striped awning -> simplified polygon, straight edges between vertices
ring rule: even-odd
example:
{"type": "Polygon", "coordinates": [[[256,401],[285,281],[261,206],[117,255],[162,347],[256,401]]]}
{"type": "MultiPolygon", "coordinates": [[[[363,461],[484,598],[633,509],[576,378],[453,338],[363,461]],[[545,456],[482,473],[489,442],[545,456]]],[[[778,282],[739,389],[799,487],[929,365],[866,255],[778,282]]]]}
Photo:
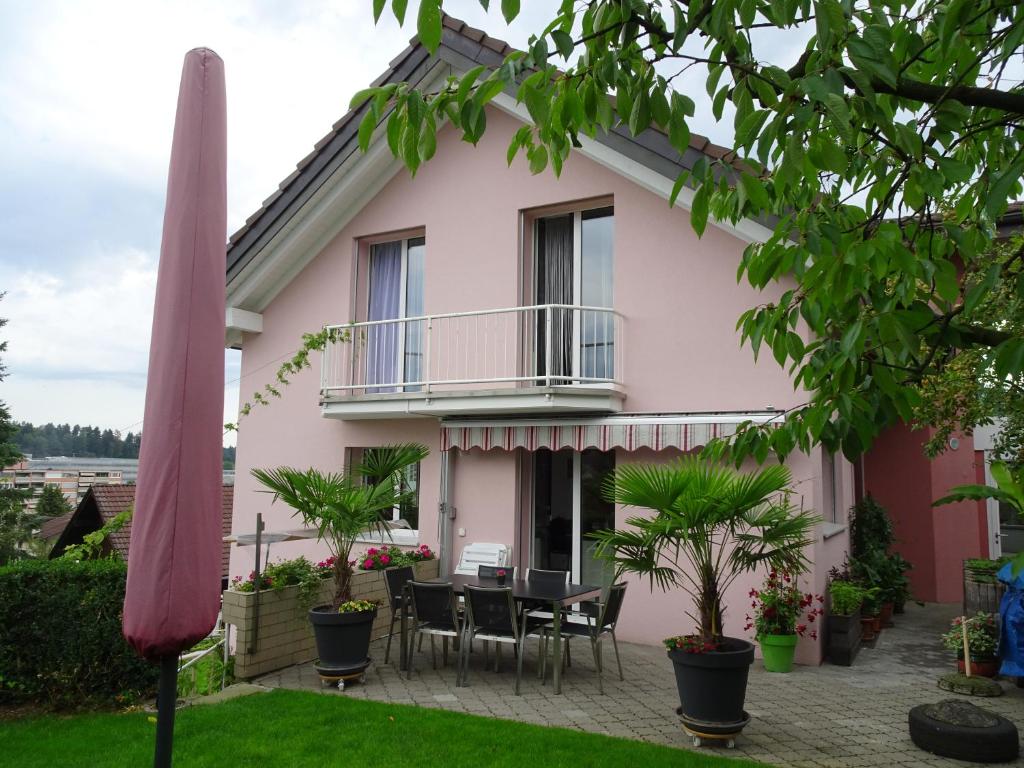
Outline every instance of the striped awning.
{"type": "Polygon", "coordinates": [[[737,414],[703,414],[656,416],[619,416],[589,419],[496,421],[443,422],[441,426],[441,449],[511,450],[521,448],[531,451],[543,448],[554,450],[565,449],[582,450],[588,448],[607,450],[618,448],[630,451],[646,448],[657,450],[673,448],[688,452],[705,445],[714,438],[731,436],[743,422],[764,423],[780,417],[775,411],[737,414]]]}

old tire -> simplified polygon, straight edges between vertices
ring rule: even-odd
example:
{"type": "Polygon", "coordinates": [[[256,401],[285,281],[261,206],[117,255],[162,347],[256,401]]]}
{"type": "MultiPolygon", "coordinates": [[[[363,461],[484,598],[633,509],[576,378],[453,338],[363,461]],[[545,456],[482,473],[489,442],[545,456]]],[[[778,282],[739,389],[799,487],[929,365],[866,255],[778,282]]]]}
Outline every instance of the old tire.
{"type": "Polygon", "coordinates": [[[915,745],[926,751],[940,756],[974,762],[994,763],[1015,760],[1019,753],[1019,741],[1017,727],[1004,717],[959,700],[949,700],[941,703],[920,705],[910,710],[908,719],[911,739],[915,745]],[[951,704],[961,712],[969,713],[972,722],[951,722],[943,717],[936,717],[936,708],[951,704]]]}

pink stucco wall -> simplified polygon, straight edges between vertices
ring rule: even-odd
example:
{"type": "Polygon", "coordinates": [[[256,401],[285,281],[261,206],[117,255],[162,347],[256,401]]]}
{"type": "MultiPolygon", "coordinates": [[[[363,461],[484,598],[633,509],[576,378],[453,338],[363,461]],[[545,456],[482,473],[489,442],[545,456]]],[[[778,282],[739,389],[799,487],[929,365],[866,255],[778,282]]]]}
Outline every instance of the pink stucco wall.
{"type": "MultiPolygon", "coordinates": [[[[573,154],[560,177],[531,175],[520,159],[508,169],[504,151],[518,122],[492,109],[487,134],[476,149],[460,141],[450,129],[441,132],[436,157],[413,178],[400,171],[263,311],[263,332],[243,339],[242,397],[271,380],[278,362],[297,347],[302,334],[327,324],[345,322],[359,314],[351,307],[354,243],[382,233],[414,229],[426,233],[425,309],[429,314],[513,306],[519,303],[519,223],[520,211],[598,197],[610,197],[614,205],[614,307],[625,316],[625,410],[635,412],[685,412],[751,410],[792,407],[803,399],[768,354],[755,364],[748,348],[741,348],[734,324],[743,310],[782,291],[776,287],[760,295],[734,278],[744,243],[712,225],[700,240],[690,228],[687,213],[587,158],[573,154]]],[[[437,547],[438,424],[428,419],[342,422],[322,417],[318,405],[319,371],[315,368],[296,376],[281,398],[241,419],[238,441],[234,528],[239,533],[253,530],[255,513],[264,512],[268,531],[296,527],[287,510],[259,492],[248,470],[281,464],[339,469],[347,447],[379,445],[399,440],[422,440],[433,452],[421,470],[420,541],[437,547]]],[[[467,536],[454,538],[456,560],[465,541],[515,541],[517,500],[515,461],[512,454],[469,452],[457,457],[455,479],[456,528],[465,527],[467,536]]],[[[622,637],[649,642],[686,630],[678,596],[653,595],[638,584],[631,591],[622,637]]],[[[791,461],[808,507],[820,505],[820,461],[799,456],[791,461]]],[[[819,590],[828,566],[841,558],[844,535],[815,545],[815,558],[822,558],[810,579],[819,590]]],[[[742,628],[744,596],[751,580],[735,586],[730,631],[742,628]]],[[[312,543],[273,545],[272,558],[323,552],[312,543]]],[[[248,573],[252,566],[252,549],[233,549],[231,574],[248,573]]],[[[815,651],[801,649],[802,659],[816,660],[815,651]]]]}
{"type": "Polygon", "coordinates": [[[895,549],[914,565],[909,574],[913,596],[917,599],[932,602],[959,602],[963,597],[961,564],[963,559],[982,556],[987,550],[985,523],[977,504],[969,501],[932,508],[932,502],[948,493],[952,486],[977,482],[973,437],[958,434],[960,442],[958,450],[948,450],[930,461],[924,454],[924,445],[931,435],[929,430],[914,430],[903,425],[887,429],[864,458],[864,489],[889,511],[894,522],[896,538],[895,549]]]}

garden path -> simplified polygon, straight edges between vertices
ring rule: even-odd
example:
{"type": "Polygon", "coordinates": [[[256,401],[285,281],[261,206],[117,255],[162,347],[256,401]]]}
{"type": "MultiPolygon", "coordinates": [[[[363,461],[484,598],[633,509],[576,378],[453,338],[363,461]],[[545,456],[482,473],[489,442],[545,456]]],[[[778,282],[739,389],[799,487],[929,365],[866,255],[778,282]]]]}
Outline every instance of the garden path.
{"type": "MultiPolygon", "coordinates": [[[[953,696],[936,688],[937,677],[952,669],[953,655],[941,648],[938,637],[958,610],[954,605],[910,606],[872,647],[864,647],[852,666],[797,667],[789,674],[770,674],[755,660],[748,687],[747,708],[752,720],[731,752],[716,746],[717,754],[741,756],[771,764],[799,768],[916,768],[970,765],[934,756],[917,749],[908,738],[907,713],[912,706],[953,696]]],[[[453,655],[447,668],[431,669],[429,651],[417,655],[411,681],[399,674],[394,664],[373,664],[364,685],[350,685],[343,693],[324,687],[324,693],[429,707],[601,733],[692,749],[673,710],[678,704],[671,668],[660,648],[620,642],[625,681],[618,681],[610,642],[605,649],[605,695],[598,694],[592,658],[585,643],[574,643],[573,666],[563,678],[563,696],[554,696],[551,684],[541,685],[535,675],[535,644],[528,649],[521,696],[512,695],[513,669],[510,653],[506,655],[502,674],[482,670],[482,654],[474,654],[468,687],[456,688],[453,655]]],[[[318,689],[321,684],[311,663],[263,676],[257,682],[270,687],[318,689]]],[[[1024,689],[1003,681],[1004,697],[972,700],[1024,726],[1024,689]]],[[[370,655],[383,660],[383,643],[375,643],[370,655]]]]}

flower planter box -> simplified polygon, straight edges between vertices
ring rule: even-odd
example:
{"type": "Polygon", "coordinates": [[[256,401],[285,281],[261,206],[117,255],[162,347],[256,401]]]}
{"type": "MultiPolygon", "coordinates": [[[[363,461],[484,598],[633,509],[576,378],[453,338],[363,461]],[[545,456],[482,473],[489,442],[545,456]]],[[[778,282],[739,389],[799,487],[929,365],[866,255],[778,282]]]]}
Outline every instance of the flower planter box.
{"type": "Polygon", "coordinates": [[[964,598],[963,607],[964,615],[973,616],[978,612],[998,614],[1001,600],[1006,588],[1003,584],[996,579],[994,572],[972,568],[965,560],[963,567],[964,598]]]}
{"type": "MultiPolygon", "coordinates": [[[[260,592],[259,629],[256,633],[255,594],[228,590],[223,593],[223,615],[225,623],[234,625],[233,634],[235,661],[234,673],[237,678],[248,679],[315,658],[316,652],[312,629],[307,616],[307,609],[298,603],[298,587],[293,586],[260,592]]],[[[381,602],[381,607],[374,622],[372,638],[386,637],[391,617],[383,571],[357,571],[352,575],[352,598],[381,602]]],[[[437,559],[413,564],[417,579],[437,578],[440,564],[437,559]]],[[[323,580],[316,604],[329,603],[334,595],[334,579],[323,580]]]]}
{"type": "Polygon", "coordinates": [[[842,616],[829,614],[826,623],[828,640],[827,653],[829,660],[834,664],[846,666],[850,666],[859,651],[861,642],[861,626],[860,615],[842,616]]]}

